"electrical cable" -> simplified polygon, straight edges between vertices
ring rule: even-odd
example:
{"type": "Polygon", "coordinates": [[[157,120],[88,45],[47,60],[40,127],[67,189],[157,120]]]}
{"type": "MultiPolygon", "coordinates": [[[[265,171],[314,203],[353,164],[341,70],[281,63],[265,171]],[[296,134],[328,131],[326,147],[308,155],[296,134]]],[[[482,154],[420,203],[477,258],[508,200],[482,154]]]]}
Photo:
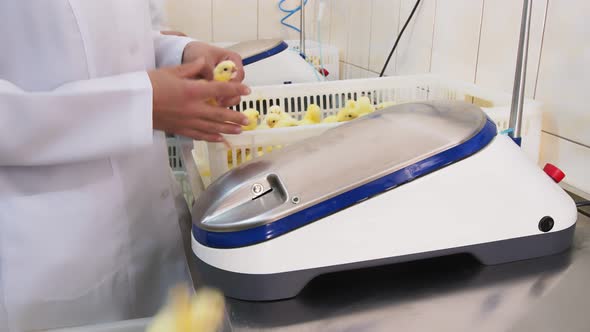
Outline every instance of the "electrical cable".
{"type": "MultiPolygon", "coordinates": [[[[278,4],[279,10],[287,14],[287,15],[280,20],[281,24],[294,30],[299,33],[301,33],[300,29],[288,23],[286,23],[286,20],[296,13],[301,10],[301,5],[299,5],[294,9],[287,9],[283,7],[284,2],[288,0],[279,0],[278,4]]],[[[308,0],[304,0],[304,6],[307,5],[308,0]]]]}
{"type": "Polygon", "coordinates": [[[579,201],[581,202],[576,202],[576,207],[581,207],[590,206],[590,201],[579,201]]]}
{"type": "Polygon", "coordinates": [[[383,77],[386,69],[390,61],[392,56],[395,51],[402,36],[407,27],[415,13],[421,1],[422,0],[417,0],[409,16],[401,30],[384,65],[382,69],[379,77],[383,77]]]}
{"type": "MultiPolygon", "coordinates": [[[[280,22],[285,26],[292,29],[297,32],[302,33],[300,29],[286,22],[286,20],[301,10],[303,6],[299,5],[293,9],[289,9],[282,7],[286,0],[280,0],[278,3],[279,10],[287,14],[286,16],[282,18],[280,22]]],[[[317,69],[308,59],[307,54],[303,54],[302,50],[298,50],[298,52],[302,57],[310,66],[313,69],[314,75],[317,81],[321,81],[320,76],[317,69]]],[[[304,0],[303,7],[307,5],[308,0],[304,0]]],[[[321,44],[320,46],[320,53],[321,51],[321,44]]],[[[321,60],[321,53],[320,55],[320,62],[321,60]]]]}

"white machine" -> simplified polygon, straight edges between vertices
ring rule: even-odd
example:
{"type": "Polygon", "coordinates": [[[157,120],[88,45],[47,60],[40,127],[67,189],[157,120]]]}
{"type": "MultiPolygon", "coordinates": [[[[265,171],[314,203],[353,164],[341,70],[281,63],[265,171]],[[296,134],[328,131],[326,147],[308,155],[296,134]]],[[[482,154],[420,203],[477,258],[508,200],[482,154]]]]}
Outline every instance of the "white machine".
{"type": "Polygon", "coordinates": [[[299,142],[245,164],[223,175],[200,196],[193,209],[193,250],[205,283],[218,287],[231,297],[248,300],[273,300],[293,297],[314,277],[326,273],[458,253],[470,253],[485,264],[494,264],[554,254],[571,246],[577,214],[574,202],[551,178],[526,157],[509,137],[496,134],[496,127],[477,106],[460,102],[426,102],[397,105],[334,128],[317,137],[299,142]]]}
{"type": "Polygon", "coordinates": [[[247,300],[274,300],[295,297],[310,280],[321,274],[458,253],[469,253],[485,264],[496,264],[554,254],[571,247],[577,216],[576,204],[557,184],[563,174],[554,180],[551,167],[544,172],[519,149],[520,137],[531,0],[525,0],[510,125],[514,130],[510,136],[498,135],[496,126],[478,106],[462,102],[434,101],[403,104],[387,108],[331,129],[316,137],[301,141],[243,164],[220,177],[201,194],[193,207],[192,249],[204,282],[221,289],[227,296],[247,300]]]}
{"type": "Polygon", "coordinates": [[[251,86],[273,85],[284,84],[324,81],[325,79],[321,74],[296,51],[289,48],[286,42],[280,39],[263,39],[238,43],[228,46],[227,48],[240,54],[243,60],[245,75],[244,83],[251,86]]]}

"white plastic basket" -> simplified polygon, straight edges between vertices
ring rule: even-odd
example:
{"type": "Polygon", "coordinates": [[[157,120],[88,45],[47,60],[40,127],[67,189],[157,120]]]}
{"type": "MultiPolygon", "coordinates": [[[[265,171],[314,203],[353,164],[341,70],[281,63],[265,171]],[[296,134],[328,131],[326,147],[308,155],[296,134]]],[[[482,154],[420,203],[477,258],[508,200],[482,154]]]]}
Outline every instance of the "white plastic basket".
{"type": "MultiPolygon", "coordinates": [[[[265,86],[252,88],[252,95],[245,98],[234,109],[241,111],[247,108],[255,108],[265,115],[270,106],[279,105],[292,116],[300,119],[309,104],[315,103],[322,109],[324,117],[334,114],[343,107],[347,100],[367,95],[374,104],[390,101],[400,103],[424,100],[460,100],[473,103],[481,107],[496,124],[499,131],[508,129],[510,106],[511,99],[509,94],[481,88],[472,84],[449,80],[433,75],[420,75],[348,80],[343,81],[297,84],[282,86],[265,86]]],[[[283,147],[306,138],[315,136],[339,124],[331,123],[287,128],[267,129],[243,132],[239,135],[231,135],[225,136],[233,148],[231,152],[231,163],[228,163],[228,153],[223,143],[214,143],[194,142],[193,158],[205,187],[218,177],[239,164],[258,157],[260,154],[269,153],[267,148],[283,147]],[[244,158],[247,150],[251,159],[244,158]]],[[[527,99],[524,104],[523,125],[523,150],[536,162],[538,161],[542,119],[539,102],[527,99]]]]}
{"type": "Polygon", "coordinates": [[[193,192],[184,162],[182,157],[181,148],[181,144],[176,137],[167,137],[167,141],[169,164],[172,170],[176,180],[181,188],[183,194],[190,207],[194,199],[193,192]]]}
{"type": "Polygon", "coordinates": [[[171,169],[175,172],[183,172],[185,169],[181,156],[180,147],[178,141],[175,137],[167,137],[167,142],[169,162],[171,169]]]}

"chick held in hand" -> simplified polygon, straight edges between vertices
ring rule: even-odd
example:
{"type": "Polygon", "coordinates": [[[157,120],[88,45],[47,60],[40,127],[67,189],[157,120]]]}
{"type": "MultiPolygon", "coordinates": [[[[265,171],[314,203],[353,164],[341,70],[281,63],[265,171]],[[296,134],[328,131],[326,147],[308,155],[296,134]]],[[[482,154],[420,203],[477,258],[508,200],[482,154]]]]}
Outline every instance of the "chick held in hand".
{"type": "Polygon", "coordinates": [[[257,128],[258,124],[258,120],[260,115],[258,111],[254,109],[247,109],[242,112],[248,119],[249,120],[249,124],[245,126],[241,126],[244,131],[249,131],[254,130],[257,128]]]}
{"type": "MultiPolygon", "coordinates": [[[[214,69],[213,73],[213,77],[214,81],[223,82],[228,82],[237,76],[237,66],[232,60],[226,60],[219,63],[214,69]]],[[[213,98],[208,100],[208,103],[213,106],[219,106],[219,102],[213,98]]],[[[231,149],[231,145],[226,139],[222,137],[222,143],[227,147],[225,148],[231,149]]]]}
{"type": "Polygon", "coordinates": [[[321,122],[322,113],[320,108],[318,105],[314,104],[310,104],[307,109],[303,118],[299,123],[301,125],[308,125],[317,124],[321,122]]]}
{"type": "Polygon", "coordinates": [[[147,328],[145,332],[191,332],[195,331],[208,332],[217,332],[221,327],[225,311],[225,300],[223,294],[214,289],[206,288],[201,289],[191,296],[189,288],[177,286],[170,293],[170,299],[166,305],[154,318],[147,328]]]}
{"type": "MultiPolygon", "coordinates": [[[[237,76],[237,67],[233,61],[229,60],[226,60],[219,63],[214,69],[213,73],[213,77],[214,81],[223,82],[228,82],[237,76]]],[[[219,106],[219,103],[215,99],[211,99],[208,103],[214,106],[219,106]]]]}
{"type": "Polygon", "coordinates": [[[228,82],[235,78],[238,74],[238,70],[236,64],[230,60],[226,60],[219,63],[214,69],[213,77],[215,81],[224,82],[228,82]]]}

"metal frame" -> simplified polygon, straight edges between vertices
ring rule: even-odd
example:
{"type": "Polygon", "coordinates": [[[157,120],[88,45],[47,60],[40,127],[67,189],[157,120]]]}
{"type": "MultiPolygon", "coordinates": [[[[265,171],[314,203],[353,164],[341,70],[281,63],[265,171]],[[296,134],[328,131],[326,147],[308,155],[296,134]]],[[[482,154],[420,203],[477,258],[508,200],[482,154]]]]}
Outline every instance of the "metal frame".
{"type": "Polygon", "coordinates": [[[513,130],[510,134],[510,136],[519,146],[521,143],[521,131],[523,112],[523,107],[525,95],[527,62],[528,56],[531,18],[532,0],[524,0],[523,5],[519,43],[518,48],[514,83],[509,126],[513,130]]]}

